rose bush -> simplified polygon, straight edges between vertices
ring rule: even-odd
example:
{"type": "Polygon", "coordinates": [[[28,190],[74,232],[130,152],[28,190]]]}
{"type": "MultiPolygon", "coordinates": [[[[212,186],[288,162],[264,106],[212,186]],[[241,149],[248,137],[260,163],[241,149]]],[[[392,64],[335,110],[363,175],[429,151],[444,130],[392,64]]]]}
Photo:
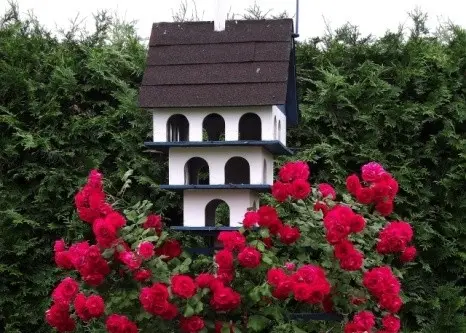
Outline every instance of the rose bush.
{"type": "Polygon", "coordinates": [[[320,332],[324,329],[349,333],[377,332],[382,333],[396,333],[400,331],[399,311],[404,302],[400,280],[403,265],[414,260],[417,251],[412,243],[414,234],[411,225],[404,221],[387,219],[392,213],[399,183],[379,164],[374,162],[363,165],[360,179],[358,175],[350,175],[346,182],[349,194],[336,192],[330,184],[319,184],[312,188],[308,181],[311,172],[305,162],[289,162],[282,167],[272,189],[272,195],[265,198],[265,205],[245,213],[243,225],[238,231],[220,232],[217,239],[224,247],[211,256],[192,257],[181,248],[182,242],[164,229],[160,215],[149,214],[151,203],[143,202],[120,214],[109,202],[104,192],[102,175],[94,169],[90,174],[87,183],[75,196],[76,209],[81,220],[90,225],[91,239],[67,245],[64,240],[57,240],[54,246],[56,264],[68,274],[52,293],[52,304],[45,316],[47,322],[61,332],[73,331],[100,332],[169,332],[178,331],[186,333],[210,332],[320,332]],[[292,321],[290,314],[335,311],[343,316],[343,322],[314,322],[292,321]]]}

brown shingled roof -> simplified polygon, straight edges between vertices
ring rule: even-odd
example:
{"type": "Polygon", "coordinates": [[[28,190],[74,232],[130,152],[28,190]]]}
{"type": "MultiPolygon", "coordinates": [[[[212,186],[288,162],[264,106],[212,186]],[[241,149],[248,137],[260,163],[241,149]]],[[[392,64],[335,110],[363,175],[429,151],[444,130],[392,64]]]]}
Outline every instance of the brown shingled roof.
{"type": "Polygon", "coordinates": [[[227,21],[225,31],[215,32],[213,22],[157,23],[153,25],[149,46],[147,65],[140,90],[139,102],[142,108],[171,107],[234,106],[261,105],[280,105],[286,102],[290,60],[293,40],[293,23],[291,19],[276,20],[227,21]]]}

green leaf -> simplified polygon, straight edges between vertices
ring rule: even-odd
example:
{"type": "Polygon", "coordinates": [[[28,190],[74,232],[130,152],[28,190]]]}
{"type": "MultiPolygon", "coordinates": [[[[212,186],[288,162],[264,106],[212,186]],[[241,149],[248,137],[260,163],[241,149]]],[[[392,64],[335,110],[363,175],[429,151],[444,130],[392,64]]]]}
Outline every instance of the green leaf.
{"type": "Polygon", "coordinates": [[[262,256],[262,261],[267,264],[270,265],[274,264],[273,263],[272,257],[271,259],[268,255],[264,254],[262,256]]]}
{"type": "Polygon", "coordinates": [[[261,228],[259,232],[259,233],[262,239],[263,238],[268,238],[270,237],[270,233],[268,229],[264,228],[261,228]]]}
{"type": "Polygon", "coordinates": [[[267,327],[270,322],[271,321],[267,318],[263,316],[259,315],[253,315],[249,317],[248,321],[247,328],[255,332],[259,332],[263,330],[267,327]]]}
{"type": "Polygon", "coordinates": [[[184,314],[185,317],[190,317],[194,315],[195,314],[195,310],[188,304],[185,309],[184,314]]]}

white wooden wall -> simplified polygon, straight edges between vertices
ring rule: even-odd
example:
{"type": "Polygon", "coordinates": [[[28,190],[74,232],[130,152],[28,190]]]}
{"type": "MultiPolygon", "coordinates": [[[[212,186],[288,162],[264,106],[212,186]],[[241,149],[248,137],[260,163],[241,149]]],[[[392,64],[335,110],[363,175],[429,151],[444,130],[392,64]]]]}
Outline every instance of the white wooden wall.
{"type": "Polygon", "coordinates": [[[233,157],[242,157],[249,163],[250,171],[250,184],[267,184],[271,185],[273,182],[273,164],[274,162],[273,155],[261,147],[174,147],[169,149],[169,185],[181,185],[185,184],[185,165],[192,157],[199,157],[204,159],[207,163],[209,167],[209,179],[211,185],[225,183],[225,166],[229,159],[233,157]],[[264,180],[264,172],[265,174],[265,183],[264,180]]]}
{"type": "Polygon", "coordinates": [[[195,191],[191,190],[185,190],[183,197],[183,226],[200,227],[205,226],[205,211],[207,204],[213,200],[218,199],[223,200],[229,206],[230,214],[230,226],[235,227],[239,227],[248,208],[259,204],[259,196],[252,191],[246,190],[216,189],[218,190],[199,190],[195,191]]]}
{"type": "Polygon", "coordinates": [[[225,141],[237,141],[239,137],[238,127],[241,116],[247,113],[255,113],[260,117],[262,124],[262,130],[261,134],[262,140],[279,140],[286,146],[286,117],[277,106],[264,106],[262,107],[235,107],[223,108],[219,107],[207,108],[201,108],[165,109],[165,108],[153,110],[153,142],[166,142],[167,134],[167,121],[173,115],[180,114],[185,116],[189,122],[189,141],[202,141],[203,125],[204,118],[210,114],[215,113],[223,117],[225,122],[225,141]],[[280,123],[280,131],[277,130],[280,123]]]}

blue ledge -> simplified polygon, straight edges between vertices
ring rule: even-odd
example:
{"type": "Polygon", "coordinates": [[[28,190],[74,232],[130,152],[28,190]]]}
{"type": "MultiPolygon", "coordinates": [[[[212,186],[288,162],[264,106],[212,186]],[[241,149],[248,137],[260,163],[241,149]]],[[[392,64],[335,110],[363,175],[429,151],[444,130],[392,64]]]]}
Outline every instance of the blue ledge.
{"type": "Polygon", "coordinates": [[[173,226],[169,229],[176,231],[182,231],[203,232],[211,232],[230,231],[234,231],[239,230],[239,227],[211,227],[207,226],[201,227],[178,226],[173,226]]]}
{"type": "Polygon", "coordinates": [[[145,142],[144,145],[148,148],[154,148],[164,152],[168,151],[169,148],[178,147],[235,147],[256,146],[262,147],[267,150],[274,155],[293,155],[293,151],[283,145],[280,141],[276,140],[260,141],[261,140],[249,141],[244,141],[194,141],[172,142],[145,142]]]}
{"type": "Polygon", "coordinates": [[[200,190],[225,189],[245,189],[254,190],[260,192],[268,192],[272,186],[265,184],[219,184],[217,185],[160,185],[159,188],[166,190],[174,191],[193,190],[193,189],[200,190]]]}

